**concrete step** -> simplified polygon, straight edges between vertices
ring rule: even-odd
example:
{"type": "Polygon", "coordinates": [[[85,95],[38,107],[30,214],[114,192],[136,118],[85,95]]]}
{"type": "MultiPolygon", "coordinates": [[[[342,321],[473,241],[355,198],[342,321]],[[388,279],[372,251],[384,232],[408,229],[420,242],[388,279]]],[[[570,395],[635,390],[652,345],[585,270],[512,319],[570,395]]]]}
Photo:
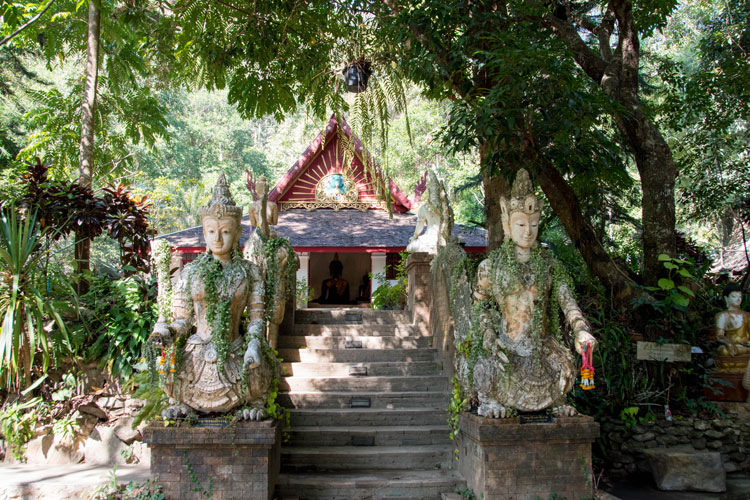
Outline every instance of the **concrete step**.
{"type": "Polygon", "coordinates": [[[406,470],[381,470],[361,471],[354,473],[300,473],[292,474],[282,473],[277,484],[276,495],[279,499],[292,498],[318,500],[346,500],[361,499],[384,500],[388,499],[439,500],[441,493],[455,491],[459,487],[465,487],[465,482],[454,470],[406,470]]]}
{"type": "Polygon", "coordinates": [[[399,337],[389,336],[279,336],[279,347],[284,348],[334,349],[414,349],[424,347],[430,347],[432,339],[429,337],[399,337]]]}
{"type": "Polygon", "coordinates": [[[362,426],[293,426],[290,432],[290,441],[283,446],[317,447],[364,446],[413,446],[436,445],[450,446],[452,442],[449,436],[451,430],[445,422],[443,425],[429,426],[414,426],[416,425],[366,427],[362,426]]]}
{"type": "Polygon", "coordinates": [[[336,376],[341,377],[352,376],[353,372],[352,368],[356,368],[361,375],[372,376],[399,376],[422,375],[437,375],[441,373],[441,367],[439,363],[434,361],[420,361],[418,362],[371,362],[349,363],[282,363],[282,374],[286,376],[313,377],[331,377],[336,376]]]}
{"type": "Polygon", "coordinates": [[[307,392],[320,391],[324,393],[333,392],[344,392],[348,391],[357,392],[415,392],[448,391],[448,381],[446,376],[396,376],[390,377],[362,376],[328,377],[305,378],[294,376],[292,377],[285,377],[280,380],[279,387],[280,391],[299,392],[307,392]]]}
{"type": "Polygon", "coordinates": [[[412,325],[400,324],[295,324],[293,330],[292,334],[298,336],[345,336],[349,335],[358,336],[391,336],[404,337],[425,335],[412,325]]]}
{"type": "Polygon", "coordinates": [[[451,395],[447,392],[400,392],[384,393],[379,391],[359,392],[332,392],[322,393],[317,391],[305,392],[294,391],[296,392],[279,392],[278,401],[280,405],[289,408],[351,408],[353,403],[369,400],[369,407],[382,409],[393,408],[419,408],[445,410],[448,406],[451,395]]]}
{"type": "Polygon", "coordinates": [[[360,362],[403,362],[436,361],[436,350],[432,348],[408,349],[319,349],[279,348],[278,352],[283,361],[290,362],[320,363],[333,362],[343,363],[360,362]]]}
{"type": "Polygon", "coordinates": [[[283,471],[288,472],[352,471],[361,470],[420,470],[451,469],[453,459],[453,448],[449,445],[427,445],[423,446],[383,446],[365,447],[361,446],[317,447],[281,447],[281,462],[283,471]]]}
{"type": "Polygon", "coordinates": [[[408,324],[412,323],[410,312],[406,311],[382,311],[363,308],[333,308],[329,309],[309,308],[295,310],[295,324],[302,324],[408,324]]]}
{"type": "Polygon", "coordinates": [[[431,426],[446,425],[448,414],[445,408],[438,410],[431,408],[406,408],[392,409],[370,408],[331,408],[327,409],[313,408],[300,408],[290,410],[290,422],[293,429],[299,426],[396,426],[410,425],[417,426],[431,426]]]}

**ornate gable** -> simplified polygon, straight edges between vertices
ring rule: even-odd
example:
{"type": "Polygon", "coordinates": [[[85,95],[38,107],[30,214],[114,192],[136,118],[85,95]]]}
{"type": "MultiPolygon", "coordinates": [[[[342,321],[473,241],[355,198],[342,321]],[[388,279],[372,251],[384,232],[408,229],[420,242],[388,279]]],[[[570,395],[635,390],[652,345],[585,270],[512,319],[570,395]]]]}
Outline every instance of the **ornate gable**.
{"type": "MultiPolygon", "coordinates": [[[[277,203],[281,211],[297,208],[311,209],[326,208],[337,211],[341,209],[354,209],[362,211],[373,209],[385,209],[385,201],[378,199],[376,188],[378,184],[382,185],[382,174],[376,161],[372,160],[373,172],[366,171],[363,161],[362,144],[343,119],[341,125],[333,114],[326,127],[316,138],[293,166],[269,194],[269,200],[277,203]],[[345,147],[351,141],[355,155],[348,161],[347,155],[351,154],[352,147],[345,147]]],[[[411,207],[411,201],[389,180],[393,212],[407,212],[411,207]]]]}

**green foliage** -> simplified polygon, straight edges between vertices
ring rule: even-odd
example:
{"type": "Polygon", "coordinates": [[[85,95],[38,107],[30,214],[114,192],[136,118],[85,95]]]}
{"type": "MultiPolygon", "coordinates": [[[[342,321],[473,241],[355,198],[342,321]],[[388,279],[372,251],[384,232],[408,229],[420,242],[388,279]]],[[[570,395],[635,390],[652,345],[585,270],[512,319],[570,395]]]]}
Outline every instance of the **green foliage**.
{"type": "Polygon", "coordinates": [[[213,478],[209,476],[209,480],[208,489],[205,489],[201,483],[197,475],[189,461],[186,453],[184,453],[184,463],[188,473],[188,475],[193,485],[191,489],[192,491],[200,494],[202,498],[213,499],[213,478]]]}
{"type": "Polygon", "coordinates": [[[129,481],[127,485],[122,484],[118,484],[117,472],[117,466],[115,465],[110,473],[110,479],[108,484],[102,486],[95,491],[91,497],[91,500],[167,500],[162,491],[162,486],[158,484],[152,479],[139,483],[129,481]]]}
{"type": "Polygon", "coordinates": [[[23,461],[25,444],[34,436],[34,431],[37,421],[37,414],[35,410],[38,404],[42,401],[40,397],[37,397],[22,403],[16,402],[10,404],[6,403],[0,411],[0,430],[2,430],[2,435],[7,444],[11,453],[16,460],[23,461]]]}
{"type": "MultiPolygon", "coordinates": [[[[221,371],[228,357],[231,344],[230,336],[231,310],[232,296],[227,296],[230,292],[229,282],[233,277],[232,266],[238,265],[238,260],[234,258],[227,266],[223,266],[221,262],[208,253],[203,253],[193,263],[195,272],[205,286],[206,322],[210,325],[211,341],[216,348],[218,359],[218,366],[221,371]]],[[[186,288],[190,290],[190,283],[186,288]]]]}
{"type": "Polygon", "coordinates": [[[79,430],[80,428],[76,420],[70,415],[65,415],[54,420],[52,431],[54,435],[59,436],[63,439],[73,438],[79,430]]]}
{"type": "Polygon", "coordinates": [[[295,252],[287,238],[271,238],[264,242],[263,250],[264,258],[266,263],[264,292],[265,292],[264,302],[266,307],[264,312],[266,323],[270,322],[276,312],[276,307],[283,307],[283,301],[295,299],[296,289],[292,286],[296,276],[296,267],[293,263],[295,252]],[[285,256],[287,260],[285,267],[281,268],[281,259],[285,256]],[[285,296],[279,296],[283,292],[285,296]]]}
{"type": "Polygon", "coordinates": [[[396,280],[396,284],[391,284],[386,278],[386,273],[370,273],[370,281],[378,280],[381,284],[372,292],[371,303],[371,307],[376,310],[384,309],[405,308],[407,301],[408,279],[405,267],[409,253],[404,250],[399,255],[399,259],[394,266],[396,280]]]}
{"type": "Polygon", "coordinates": [[[406,305],[407,299],[407,293],[404,282],[399,281],[395,284],[391,284],[386,278],[385,273],[370,273],[370,281],[380,281],[381,284],[372,292],[371,303],[371,307],[376,310],[402,308],[406,305]]]}
{"type": "Polygon", "coordinates": [[[455,376],[452,379],[452,384],[451,399],[448,410],[449,412],[448,423],[451,429],[450,435],[450,439],[454,440],[457,438],[459,430],[459,417],[461,412],[467,410],[469,406],[469,399],[462,397],[460,384],[455,376]]]}
{"type": "Polygon", "coordinates": [[[32,371],[38,367],[45,373],[50,365],[51,353],[49,334],[45,328],[45,322],[51,319],[57,328],[61,343],[70,343],[67,327],[60,313],[70,303],[76,304],[75,293],[62,275],[56,272],[45,273],[43,259],[46,254],[42,241],[44,235],[34,214],[29,214],[25,219],[18,215],[16,207],[12,205],[0,209],[0,329],[0,388],[15,390],[31,385],[32,371]],[[48,295],[53,283],[65,300],[53,299],[48,295]],[[37,351],[41,351],[41,364],[37,360],[37,351]]]}
{"type": "Polygon", "coordinates": [[[86,354],[97,360],[113,375],[127,379],[132,376],[135,365],[141,356],[141,351],[156,322],[156,284],[153,278],[137,274],[115,280],[95,277],[90,281],[90,291],[80,299],[89,311],[79,326],[79,336],[86,339],[86,354]]]}
{"type": "Polygon", "coordinates": [[[637,421],[637,415],[639,411],[639,407],[628,407],[622,409],[619,415],[620,419],[625,425],[629,429],[636,425],[637,421]]]}

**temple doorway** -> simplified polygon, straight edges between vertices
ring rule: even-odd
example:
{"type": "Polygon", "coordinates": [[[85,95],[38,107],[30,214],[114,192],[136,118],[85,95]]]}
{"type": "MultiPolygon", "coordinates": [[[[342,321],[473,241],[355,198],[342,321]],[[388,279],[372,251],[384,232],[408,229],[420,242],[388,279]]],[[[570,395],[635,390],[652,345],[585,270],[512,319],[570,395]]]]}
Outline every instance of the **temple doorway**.
{"type": "Polygon", "coordinates": [[[321,303],[310,303],[314,306],[331,307],[360,304],[369,304],[371,291],[368,275],[371,271],[371,258],[369,253],[337,252],[310,252],[309,259],[308,284],[310,288],[310,293],[314,300],[320,300],[321,303]],[[340,271],[340,276],[336,283],[329,282],[329,289],[323,294],[323,283],[332,278],[332,269],[335,275],[340,271]]]}

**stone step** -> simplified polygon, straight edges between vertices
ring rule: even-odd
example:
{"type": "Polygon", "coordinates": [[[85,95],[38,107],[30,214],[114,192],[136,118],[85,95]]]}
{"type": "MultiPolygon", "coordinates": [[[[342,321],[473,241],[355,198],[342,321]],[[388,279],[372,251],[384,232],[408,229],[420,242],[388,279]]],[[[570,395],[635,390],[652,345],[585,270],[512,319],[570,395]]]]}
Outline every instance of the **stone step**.
{"type": "Polygon", "coordinates": [[[278,348],[280,358],[287,362],[321,363],[330,362],[348,363],[355,362],[402,362],[435,361],[436,357],[436,350],[432,348],[407,349],[319,349],[278,348]]]}
{"type": "Polygon", "coordinates": [[[310,392],[317,391],[325,393],[334,392],[390,392],[425,392],[448,391],[448,379],[443,376],[404,376],[382,377],[361,376],[305,378],[294,376],[281,378],[279,385],[279,390],[293,392],[310,392]]]}
{"type": "Polygon", "coordinates": [[[450,469],[453,460],[453,448],[449,445],[426,445],[422,446],[376,446],[372,447],[358,446],[304,447],[281,447],[281,458],[282,470],[287,472],[347,471],[366,470],[396,470],[400,469],[419,470],[450,469]]]}
{"type": "Polygon", "coordinates": [[[427,426],[406,425],[398,426],[294,426],[290,432],[290,441],[283,446],[321,447],[339,446],[394,446],[451,445],[450,435],[450,427],[445,423],[441,425],[427,426]]]}
{"type": "Polygon", "coordinates": [[[279,336],[279,348],[286,348],[331,349],[413,349],[425,347],[430,347],[432,339],[429,337],[406,337],[384,336],[288,336],[279,336]]]}
{"type": "Polygon", "coordinates": [[[361,308],[335,308],[330,309],[308,308],[295,310],[295,324],[387,324],[391,325],[398,324],[412,324],[410,311],[384,311],[361,308]]]}
{"type": "Polygon", "coordinates": [[[345,336],[349,335],[360,336],[395,336],[399,337],[420,336],[425,335],[412,325],[398,324],[294,324],[293,335],[298,336],[345,336]]]}
{"type": "Polygon", "coordinates": [[[296,392],[279,392],[278,401],[280,405],[289,408],[351,408],[353,399],[355,403],[369,399],[369,407],[382,409],[393,408],[419,408],[445,410],[448,406],[451,395],[447,392],[394,392],[390,393],[376,392],[332,392],[322,393],[317,391],[305,392],[294,391],[296,392]]]}
{"type": "Polygon", "coordinates": [[[445,408],[438,410],[431,408],[405,408],[393,409],[371,408],[331,408],[327,409],[313,408],[299,408],[290,410],[290,421],[292,428],[299,426],[383,426],[387,425],[398,426],[406,425],[425,426],[446,425],[448,414],[445,408]]]}
{"type": "Polygon", "coordinates": [[[441,367],[439,363],[434,361],[419,361],[417,362],[372,362],[350,363],[282,363],[282,374],[286,376],[313,377],[327,377],[336,376],[341,377],[352,376],[354,367],[361,375],[372,376],[397,376],[420,375],[437,375],[441,373],[441,367]]]}
{"type": "Polygon", "coordinates": [[[388,499],[439,500],[441,493],[455,491],[459,487],[465,487],[465,482],[455,470],[407,470],[381,470],[361,471],[354,473],[298,473],[292,474],[282,473],[277,484],[276,495],[279,499],[292,498],[303,498],[313,500],[346,500],[361,499],[384,500],[388,499]]]}

